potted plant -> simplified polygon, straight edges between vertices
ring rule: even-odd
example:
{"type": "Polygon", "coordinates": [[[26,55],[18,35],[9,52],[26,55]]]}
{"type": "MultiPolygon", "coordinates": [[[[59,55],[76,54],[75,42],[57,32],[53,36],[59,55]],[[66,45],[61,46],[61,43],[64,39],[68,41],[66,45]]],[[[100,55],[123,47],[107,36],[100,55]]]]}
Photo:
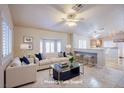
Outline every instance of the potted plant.
{"type": "Polygon", "coordinates": [[[73,56],[71,56],[70,55],[69,60],[71,64],[70,63],[71,68],[73,65],[72,65],[74,61],[75,60],[73,56]]]}

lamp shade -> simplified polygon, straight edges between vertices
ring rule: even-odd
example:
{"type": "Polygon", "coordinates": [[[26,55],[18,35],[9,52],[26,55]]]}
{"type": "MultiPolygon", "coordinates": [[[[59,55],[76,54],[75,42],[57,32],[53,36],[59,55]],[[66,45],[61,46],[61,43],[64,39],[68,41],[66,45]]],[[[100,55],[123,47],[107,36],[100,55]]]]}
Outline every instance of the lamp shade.
{"type": "Polygon", "coordinates": [[[28,49],[28,44],[24,44],[24,43],[20,45],[20,49],[24,50],[28,49]]]}
{"type": "Polygon", "coordinates": [[[65,46],[67,47],[65,48],[70,49],[71,47],[71,45],[69,44],[65,46]]]}

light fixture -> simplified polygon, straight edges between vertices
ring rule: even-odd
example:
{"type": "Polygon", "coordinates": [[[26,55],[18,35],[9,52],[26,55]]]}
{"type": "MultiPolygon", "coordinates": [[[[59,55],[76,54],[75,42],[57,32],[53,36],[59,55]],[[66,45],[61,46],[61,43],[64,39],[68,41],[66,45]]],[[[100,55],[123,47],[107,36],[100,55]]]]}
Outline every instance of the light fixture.
{"type": "Polygon", "coordinates": [[[71,45],[69,44],[67,44],[66,47],[67,54],[70,54],[71,52],[71,45]]]}
{"type": "Polygon", "coordinates": [[[28,48],[28,44],[24,44],[24,43],[20,45],[20,49],[23,50],[29,49],[28,48]]]}
{"type": "Polygon", "coordinates": [[[27,53],[26,51],[29,47],[28,44],[23,43],[20,45],[20,49],[23,50],[23,53],[26,57],[27,53]]]}
{"type": "Polygon", "coordinates": [[[97,38],[101,35],[99,34],[95,34],[94,33],[93,38],[97,38]]]}
{"type": "Polygon", "coordinates": [[[67,18],[62,18],[62,21],[66,23],[64,24],[67,24],[69,26],[73,26],[77,25],[77,22],[81,22],[81,21],[85,19],[83,18],[78,18],[78,20],[76,16],[78,16],[74,13],[70,13],[72,14],[69,14],[65,17],[67,18]]]}
{"type": "Polygon", "coordinates": [[[65,23],[69,26],[73,26],[77,25],[75,22],[69,21],[65,23]]]}
{"type": "Polygon", "coordinates": [[[65,46],[67,47],[66,48],[70,49],[71,47],[71,45],[69,44],[65,46]]]}

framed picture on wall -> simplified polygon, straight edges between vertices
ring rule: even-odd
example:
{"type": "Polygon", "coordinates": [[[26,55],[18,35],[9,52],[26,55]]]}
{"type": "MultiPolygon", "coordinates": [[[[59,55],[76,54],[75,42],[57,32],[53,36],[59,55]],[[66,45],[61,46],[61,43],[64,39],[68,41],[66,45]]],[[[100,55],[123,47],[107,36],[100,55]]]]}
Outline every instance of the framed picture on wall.
{"type": "Polygon", "coordinates": [[[23,39],[24,43],[32,43],[33,41],[33,37],[31,36],[24,36],[23,39]]]}

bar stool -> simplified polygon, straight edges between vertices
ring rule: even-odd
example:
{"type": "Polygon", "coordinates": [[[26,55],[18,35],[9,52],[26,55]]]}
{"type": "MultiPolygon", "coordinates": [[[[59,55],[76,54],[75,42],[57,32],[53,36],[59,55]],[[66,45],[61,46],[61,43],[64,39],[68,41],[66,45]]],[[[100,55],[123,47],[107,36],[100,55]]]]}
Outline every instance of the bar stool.
{"type": "Polygon", "coordinates": [[[88,59],[88,65],[93,66],[97,65],[96,64],[96,57],[94,56],[89,56],[88,59]]]}
{"type": "Polygon", "coordinates": [[[75,57],[76,62],[79,62],[80,54],[76,54],[75,57]]]}
{"type": "Polygon", "coordinates": [[[84,65],[88,64],[88,63],[89,59],[88,61],[89,57],[88,55],[84,55],[83,60],[84,65]]]}
{"type": "Polygon", "coordinates": [[[83,56],[85,55],[80,54],[76,54],[75,57],[76,62],[83,63],[83,56]]]}
{"type": "Polygon", "coordinates": [[[84,63],[84,55],[81,54],[79,58],[79,62],[82,63],[84,63]]]}

